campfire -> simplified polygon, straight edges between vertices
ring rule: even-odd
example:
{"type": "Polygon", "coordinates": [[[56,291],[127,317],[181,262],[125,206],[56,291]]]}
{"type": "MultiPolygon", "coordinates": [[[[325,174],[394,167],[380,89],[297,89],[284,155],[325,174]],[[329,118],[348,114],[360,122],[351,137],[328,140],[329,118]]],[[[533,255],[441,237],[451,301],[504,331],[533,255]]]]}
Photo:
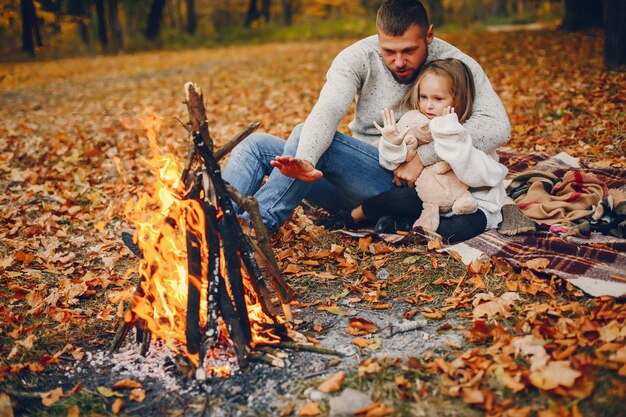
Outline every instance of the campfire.
{"type": "Polygon", "coordinates": [[[156,177],[152,192],[145,194],[127,207],[127,215],[137,228],[131,244],[140,258],[139,267],[140,280],[109,352],[117,351],[131,328],[135,326],[144,354],[154,339],[161,339],[173,352],[183,354],[195,368],[197,378],[205,379],[209,373],[220,376],[228,375],[230,370],[206,366],[206,359],[217,352],[227,351],[236,356],[240,369],[246,369],[254,348],[291,341],[294,333],[290,328],[291,314],[288,303],[296,297],[282,278],[272,251],[254,199],[244,197],[221,179],[218,160],[259,125],[251,125],[214,154],[206,116],[202,92],[194,83],[186,83],[185,88],[189,116],[188,131],[193,141],[184,163],[180,163],[173,154],[160,154],[156,141],[159,120],[155,118],[146,121],[145,126],[153,153],[151,167],[156,177]],[[236,217],[231,198],[253,215],[252,230],[245,233],[236,217]],[[283,308],[284,318],[276,313],[266,281],[270,282],[283,308]]]}

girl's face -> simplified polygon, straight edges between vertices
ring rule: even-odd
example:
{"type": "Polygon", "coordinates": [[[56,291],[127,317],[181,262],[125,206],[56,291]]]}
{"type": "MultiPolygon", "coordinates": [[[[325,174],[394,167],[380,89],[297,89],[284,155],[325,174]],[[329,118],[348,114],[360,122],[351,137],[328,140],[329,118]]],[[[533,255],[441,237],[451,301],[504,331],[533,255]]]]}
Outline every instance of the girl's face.
{"type": "Polygon", "coordinates": [[[419,110],[430,119],[437,117],[442,115],[445,108],[454,105],[454,101],[450,91],[450,84],[449,80],[434,73],[428,72],[423,76],[419,82],[419,110]]]}

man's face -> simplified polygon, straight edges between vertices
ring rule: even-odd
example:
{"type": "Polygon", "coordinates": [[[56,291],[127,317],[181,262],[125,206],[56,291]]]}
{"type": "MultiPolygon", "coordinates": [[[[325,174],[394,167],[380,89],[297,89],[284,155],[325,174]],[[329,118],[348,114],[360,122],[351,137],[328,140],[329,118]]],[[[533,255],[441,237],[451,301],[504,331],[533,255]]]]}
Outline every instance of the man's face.
{"type": "Polygon", "coordinates": [[[432,24],[424,34],[424,30],[415,24],[413,24],[406,30],[404,34],[397,36],[388,35],[378,28],[378,35],[382,55],[387,67],[398,82],[404,84],[409,84],[415,80],[419,70],[426,60],[428,45],[431,43],[434,36],[434,29],[432,24]]]}

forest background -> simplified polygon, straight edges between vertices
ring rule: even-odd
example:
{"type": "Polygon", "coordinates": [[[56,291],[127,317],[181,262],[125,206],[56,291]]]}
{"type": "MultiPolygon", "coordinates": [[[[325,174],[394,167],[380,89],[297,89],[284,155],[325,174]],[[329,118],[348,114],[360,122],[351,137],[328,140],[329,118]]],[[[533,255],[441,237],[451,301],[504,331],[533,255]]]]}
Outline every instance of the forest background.
{"type": "MultiPolygon", "coordinates": [[[[0,0],[0,62],[30,60],[33,56],[52,58],[148,50],[202,47],[239,43],[272,42],[334,38],[358,38],[375,32],[375,13],[382,0],[113,0],[0,0]]],[[[624,63],[624,29],[618,29],[619,19],[624,17],[624,6],[617,0],[424,0],[430,17],[440,33],[453,33],[470,30],[476,32],[494,25],[560,22],[562,29],[577,31],[606,26],[607,62],[613,65],[624,63]]]]}

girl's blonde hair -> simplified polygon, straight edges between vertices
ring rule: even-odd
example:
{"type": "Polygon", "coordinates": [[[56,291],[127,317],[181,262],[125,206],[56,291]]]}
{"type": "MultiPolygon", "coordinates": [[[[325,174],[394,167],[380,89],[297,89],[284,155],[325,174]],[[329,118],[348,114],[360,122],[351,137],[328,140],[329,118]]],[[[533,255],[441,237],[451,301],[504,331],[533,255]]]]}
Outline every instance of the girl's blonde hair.
{"type": "Polygon", "coordinates": [[[414,109],[419,109],[420,82],[426,74],[432,73],[448,80],[455,110],[460,122],[463,123],[471,115],[475,94],[475,88],[472,74],[467,65],[458,59],[450,58],[446,59],[441,59],[432,61],[423,67],[420,72],[409,91],[402,100],[401,105],[403,108],[414,109]]]}

